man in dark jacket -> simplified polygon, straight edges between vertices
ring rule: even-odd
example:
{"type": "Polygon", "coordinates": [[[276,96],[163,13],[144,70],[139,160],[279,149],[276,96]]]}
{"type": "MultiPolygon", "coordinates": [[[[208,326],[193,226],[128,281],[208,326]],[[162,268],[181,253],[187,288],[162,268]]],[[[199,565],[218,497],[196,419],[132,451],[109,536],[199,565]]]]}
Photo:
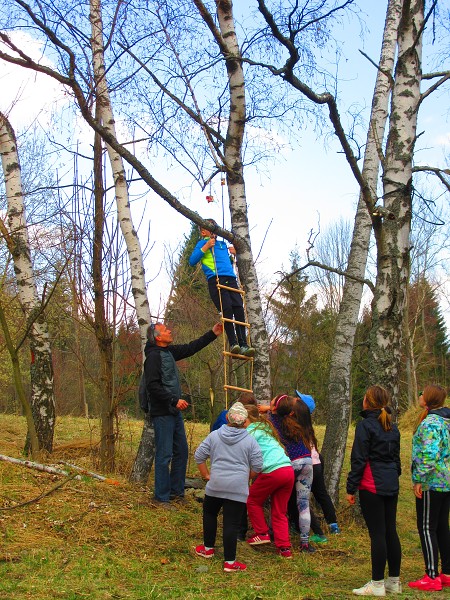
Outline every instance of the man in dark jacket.
{"type": "Polygon", "coordinates": [[[184,497],[185,479],[188,455],[188,446],[181,412],[188,407],[188,402],[181,398],[181,386],[176,361],[192,356],[213,341],[224,331],[221,323],[215,324],[212,330],[188,344],[172,345],[172,333],[162,322],[148,326],[145,353],[144,372],[149,409],[155,433],[155,499],[160,502],[167,503],[171,500],[184,497]]]}

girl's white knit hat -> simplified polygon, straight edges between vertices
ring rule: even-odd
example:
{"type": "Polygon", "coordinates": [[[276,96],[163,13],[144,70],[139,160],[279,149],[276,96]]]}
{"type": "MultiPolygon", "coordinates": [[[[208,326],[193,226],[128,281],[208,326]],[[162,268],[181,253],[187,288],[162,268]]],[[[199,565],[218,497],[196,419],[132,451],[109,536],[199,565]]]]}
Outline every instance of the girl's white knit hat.
{"type": "Polygon", "coordinates": [[[235,402],[228,411],[227,416],[229,423],[239,425],[243,425],[248,416],[248,413],[244,406],[241,402],[235,402]]]}

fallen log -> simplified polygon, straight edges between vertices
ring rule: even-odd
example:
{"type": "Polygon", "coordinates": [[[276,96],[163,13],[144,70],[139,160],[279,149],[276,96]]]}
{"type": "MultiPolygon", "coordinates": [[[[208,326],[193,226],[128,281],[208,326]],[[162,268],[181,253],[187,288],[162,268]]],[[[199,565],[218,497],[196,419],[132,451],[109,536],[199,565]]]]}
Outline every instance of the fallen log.
{"type": "MultiPolygon", "coordinates": [[[[39,463],[32,461],[21,459],[19,459],[0,454],[0,460],[51,474],[69,476],[70,472],[52,466],[39,463]]],[[[96,473],[84,469],[75,465],[61,461],[64,464],[78,471],[83,475],[88,476],[112,485],[120,485],[119,481],[105,477],[96,473]]],[[[76,475],[73,479],[82,479],[82,475],[76,475]]]]}

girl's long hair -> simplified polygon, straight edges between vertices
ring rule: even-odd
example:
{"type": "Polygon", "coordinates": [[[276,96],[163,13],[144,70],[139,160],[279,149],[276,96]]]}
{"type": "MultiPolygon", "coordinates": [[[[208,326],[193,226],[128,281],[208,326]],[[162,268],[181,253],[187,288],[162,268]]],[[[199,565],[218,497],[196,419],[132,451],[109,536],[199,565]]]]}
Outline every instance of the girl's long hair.
{"type": "Polygon", "coordinates": [[[391,398],[389,393],[386,389],[379,385],[375,385],[368,388],[365,393],[365,397],[367,408],[367,410],[381,410],[378,419],[384,431],[388,431],[392,429],[392,410],[389,405],[391,398]]]}
{"type": "Polygon", "coordinates": [[[270,421],[264,416],[260,414],[257,406],[253,405],[244,405],[248,413],[248,418],[251,423],[255,423],[257,424],[255,428],[261,429],[271,436],[284,448],[284,446],[276,429],[270,421]]]}
{"type": "Polygon", "coordinates": [[[419,415],[416,429],[421,422],[426,418],[430,410],[434,410],[442,407],[446,401],[447,395],[447,390],[441,386],[436,384],[432,384],[425,387],[422,393],[423,399],[426,405],[426,406],[419,415]]]}
{"type": "Polygon", "coordinates": [[[289,441],[297,442],[302,441],[311,452],[312,446],[318,447],[317,441],[312,424],[310,411],[306,404],[301,400],[290,396],[281,397],[276,406],[277,414],[281,421],[281,430],[284,438],[289,441]]]}

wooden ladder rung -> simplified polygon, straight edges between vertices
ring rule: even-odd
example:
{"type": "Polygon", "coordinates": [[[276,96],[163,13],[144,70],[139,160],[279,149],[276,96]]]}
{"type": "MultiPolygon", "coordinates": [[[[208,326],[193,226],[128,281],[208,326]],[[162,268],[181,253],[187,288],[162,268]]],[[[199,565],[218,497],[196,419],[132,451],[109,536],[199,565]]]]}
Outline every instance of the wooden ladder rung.
{"type": "Polygon", "coordinates": [[[238,354],[232,353],[228,351],[223,351],[223,355],[225,356],[229,356],[236,357],[240,359],[248,360],[249,361],[253,361],[254,357],[252,356],[247,356],[242,354],[238,354]]]}
{"type": "Polygon", "coordinates": [[[228,385],[224,385],[224,389],[227,390],[232,390],[244,392],[254,392],[252,391],[254,390],[245,388],[234,386],[228,385]]]}
{"type": "Polygon", "coordinates": [[[245,295],[245,291],[243,290],[232,287],[226,286],[222,284],[217,284],[217,288],[219,289],[223,289],[238,293],[242,295],[245,295]]]}
{"type": "Polygon", "coordinates": [[[250,327],[250,324],[245,322],[243,322],[236,320],[223,317],[220,319],[225,322],[228,322],[241,325],[243,326],[250,327]]]}

